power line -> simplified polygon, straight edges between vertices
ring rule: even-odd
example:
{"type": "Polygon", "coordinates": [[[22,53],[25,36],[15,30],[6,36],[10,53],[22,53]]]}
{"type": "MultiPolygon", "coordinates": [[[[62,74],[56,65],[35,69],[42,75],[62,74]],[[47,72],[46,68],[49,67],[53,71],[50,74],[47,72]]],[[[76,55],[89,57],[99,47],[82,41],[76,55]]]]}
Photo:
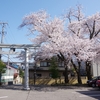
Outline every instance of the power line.
{"type": "MultiPolygon", "coordinates": [[[[12,59],[14,58],[10,57],[9,58],[10,62],[14,62],[12,59]]],[[[8,62],[8,56],[3,54],[2,56],[6,57],[8,62]]]]}
{"type": "Polygon", "coordinates": [[[12,31],[9,25],[8,24],[9,32],[9,36],[6,38],[11,39],[9,40],[13,42],[12,43],[16,42],[16,39],[13,32],[12,31]]]}

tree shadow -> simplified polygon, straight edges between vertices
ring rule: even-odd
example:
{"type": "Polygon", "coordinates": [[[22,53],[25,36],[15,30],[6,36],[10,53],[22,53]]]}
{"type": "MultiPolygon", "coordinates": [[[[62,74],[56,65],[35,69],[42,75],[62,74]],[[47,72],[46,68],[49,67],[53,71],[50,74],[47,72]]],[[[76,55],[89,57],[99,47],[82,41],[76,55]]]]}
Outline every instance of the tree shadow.
{"type": "Polygon", "coordinates": [[[1,87],[0,85],[0,89],[13,90],[23,90],[23,85],[2,85],[1,87]]]}
{"type": "MultiPolygon", "coordinates": [[[[49,85],[31,85],[29,86],[31,91],[37,91],[42,92],[40,91],[49,92],[54,92],[60,89],[66,90],[71,89],[78,89],[81,88],[79,89],[85,88],[83,87],[89,88],[89,87],[82,85],[84,86],[78,86],[80,85],[75,86],[69,85],[64,86],[54,85],[53,86],[49,85]]],[[[2,85],[4,86],[0,86],[0,89],[12,90],[16,90],[14,91],[18,90],[25,91],[24,86],[22,85],[2,85]]],[[[27,91],[27,90],[26,89],[26,91],[27,91]]]]}
{"type": "Polygon", "coordinates": [[[98,88],[92,88],[88,89],[88,91],[75,91],[77,92],[81,94],[83,94],[79,96],[82,97],[91,97],[97,99],[95,100],[100,100],[100,89],[98,88]]]}
{"type": "Polygon", "coordinates": [[[74,85],[68,85],[64,86],[56,85],[50,86],[52,85],[36,85],[34,86],[30,86],[31,90],[35,91],[33,90],[38,91],[50,92],[48,91],[52,92],[63,89],[63,90],[74,89],[78,89],[81,88],[79,89],[86,88],[91,88],[86,86],[88,85],[78,86],[80,85],[74,86],[76,85],[72,86],[74,85]]]}

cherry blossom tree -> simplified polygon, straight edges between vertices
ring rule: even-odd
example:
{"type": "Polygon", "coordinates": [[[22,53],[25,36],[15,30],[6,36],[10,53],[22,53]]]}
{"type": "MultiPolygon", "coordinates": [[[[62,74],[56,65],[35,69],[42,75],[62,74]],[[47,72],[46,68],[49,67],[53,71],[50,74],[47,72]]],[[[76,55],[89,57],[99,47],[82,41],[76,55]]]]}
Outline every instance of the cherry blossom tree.
{"type": "MultiPolygon", "coordinates": [[[[93,45],[99,45],[100,43],[99,42],[100,36],[99,32],[100,34],[100,13],[97,13],[91,16],[85,17],[86,18],[82,17],[84,18],[79,18],[80,16],[75,18],[77,18],[77,19],[73,21],[71,20],[68,26],[69,33],[72,34],[76,34],[78,37],[83,38],[87,38],[93,41],[95,41],[95,44],[93,45]],[[79,20],[80,19],[82,20],[79,20]]],[[[88,79],[89,79],[93,78],[91,76],[91,60],[90,62],[87,58],[86,64],[87,74],[88,79]]],[[[67,17],[69,21],[69,16],[67,16],[67,17]]],[[[78,12],[80,13],[80,9],[78,12]]],[[[95,48],[96,50],[98,49],[96,48],[95,48]]],[[[81,14],[76,14],[79,15],[81,14]]],[[[72,13],[71,15],[73,15],[72,13]]]]}
{"type": "Polygon", "coordinates": [[[81,83],[80,71],[81,63],[83,60],[84,62],[88,60],[88,61],[92,61],[93,59],[96,55],[96,52],[92,49],[94,48],[93,45],[94,47],[94,42],[93,42],[88,39],[82,39],[78,38],[80,39],[74,39],[73,45],[72,48],[73,55],[74,55],[77,61],[78,65],[78,67],[76,66],[73,60],[73,58],[71,61],[76,71],[78,77],[78,81],[81,85],[82,81],[81,83]]]}
{"type": "Polygon", "coordinates": [[[79,66],[77,70],[77,66],[75,66],[78,77],[78,81],[81,85],[80,70],[80,64],[82,60],[87,61],[92,61],[93,57],[96,56],[97,52],[95,51],[94,50],[94,44],[95,44],[94,40],[87,38],[87,35],[84,34],[90,32],[87,26],[87,29],[86,27],[85,20],[87,23],[88,21],[88,20],[86,21],[86,20],[81,12],[80,6],[79,8],[78,6],[78,10],[74,11],[70,10],[70,12],[65,16],[69,19],[69,23],[66,29],[65,24],[65,19],[66,18],[62,19],[56,17],[54,18],[50,18],[50,17],[45,11],[41,11],[33,13],[24,17],[22,24],[20,26],[21,28],[25,26],[27,26],[27,27],[32,34],[36,32],[37,33],[38,31],[38,35],[34,38],[30,39],[32,42],[37,44],[41,45],[41,46],[38,51],[35,57],[35,60],[41,59],[45,59],[53,57],[55,55],[56,55],[63,61],[64,61],[66,73],[67,73],[65,76],[65,82],[68,83],[68,73],[67,65],[70,60],[73,59],[73,55],[77,58],[78,64],[79,66]],[[71,19],[71,15],[72,16],[74,17],[72,21],[71,19]],[[78,20],[75,20],[76,19],[78,20]]]}
{"type": "Polygon", "coordinates": [[[49,58],[51,57],[55,55],[53,54],[59,54],[60,50],[59,48],[61,48],[62,50],[63,46],[62,48],[61,47],[62,45],[59,45],[64,43],[62,42],[66,42],[61,40],[64,40],[63,34],[64,32],[64,21],[59,18],[50,19],[45,11],[38,11],[40,12],[30,14],[30,15],[24,17],[24,19],[21,25],[19,26],[21,27],[25,26],[29,26],[29,28],[28,28],[31,33],[33,33],[35,31],[39,32],[38,36],[34,39],[31,39],[31,41],[37,44],[41,44],[41,47],[36,58],[40,57],[39,58],[43,57],[41,58],[43,59],[49,58]]]}
{"type": "MultiPolygon", "coordinates": [[[[68,30],[69,34],[74,35],[75,37],[75,35],[81,38],[85,38],[88,36],[82,33],[86,33],[82,30],[84,30],[82,26],[83,19],[84,21],[85,19],[83,12],[82,14],[82,10],[81,6],[79,6],[78,4],[77,9],[70,9],[67,13],[65,17],[66,18],[67,18],[69,22],[68,26],[68,30]]],[[[76,72],[80,72],[80,67],[78,66],[78,67],[74,64],[73,60],[71,60],[76,71],[76,72]]],[[[90,70],[92,69],[89,69],[89,72],[87,73],[92,72],[90,70]]],[[[78,60],[79,64],[78,65],[80,65],[80,63],[78,60]]],[[[88,67],[90,68],[91,68],[92,67],[88,67]]],[[[80,82],[81,84],[81,81],[80,82]]]]}
{"type": "MultiPolygon", "coordinates": [[[[59,43],[57,40],[56,43],[48,44],[50,43],[42,45],[40,49],[40,51],[38,51],[36,58],[37,59],[46,59],[50,58],[49,59],[55,55],[59,55],[57,56],[62,59],[62,62],[63,60],[66,66],[65,68],[68,73],[67,65],[69,60],[73,59],[73,56],[74,54],[78,62],[78,66],[79,65],[77,69],[77,65],[76,67],[73,62],[72,62],[76,71],[78,77],[78,81],[81,85],[82,81],[81,83],[80,71],[81,61],[88,61],[86,60],[90,61],[94,59],[93,58],[96,56],[96,52],[94,52],[94,42],[89,40],[90,39],[80,39],[80,38],[76,36],[77,37],[68,36],[70,37],[64,37],[61,42],[61,39],[59,43]],[[58,46],[57,43],[57,41],[58,42],[58,46]]],[[[54,38],[50,38],[52,39],[54,38]]],[[[52,41],[54,40],[50,40],[52,41]]]]}

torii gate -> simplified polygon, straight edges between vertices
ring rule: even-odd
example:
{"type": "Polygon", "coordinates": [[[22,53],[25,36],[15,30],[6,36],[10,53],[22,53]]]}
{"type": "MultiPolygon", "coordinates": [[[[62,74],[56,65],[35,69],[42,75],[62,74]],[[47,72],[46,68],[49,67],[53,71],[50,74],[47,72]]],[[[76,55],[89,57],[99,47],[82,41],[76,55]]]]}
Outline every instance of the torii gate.
{"type": "MultiPolygon", "coordinates": [[[[32,44],[0,44],[0,48],[15,48],[15,49],[24,49],[25,50],[25,73],[24,74],[25,74],[25,78],[24,79],[26,79],[24,81],[25,84],[24,84],[24,88],[25,90],[30,90],[30,87],[29,87],[29,66],[28,63],[29,63],[29,59],[28,59],[28,49],[36,49],[37,48],[40,47],[39,45],[32,45],[32,44]]],[[[10,54],[10,52],[7,53],[7,52],[0,51],[0,54],[10,54]]],[[[13,54],[19,54],[15,52],[15,53],[13,53],[13,54]]],[[[12,53],[11,53],[12,54],[12,53]]]]}

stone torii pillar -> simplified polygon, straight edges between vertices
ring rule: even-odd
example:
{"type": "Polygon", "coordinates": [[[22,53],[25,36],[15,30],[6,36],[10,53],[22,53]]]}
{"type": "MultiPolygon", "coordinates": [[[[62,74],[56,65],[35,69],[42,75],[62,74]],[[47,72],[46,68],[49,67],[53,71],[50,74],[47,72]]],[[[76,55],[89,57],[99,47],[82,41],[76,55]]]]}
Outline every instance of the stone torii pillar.
{"type": "Polygon", "coordinates": [[[29,59],[28,58],[29,52],[27,48],[25,48],[25,67],[24,80],[24,89],[26,90],[30,90],[29,85],[29,59]]]}

